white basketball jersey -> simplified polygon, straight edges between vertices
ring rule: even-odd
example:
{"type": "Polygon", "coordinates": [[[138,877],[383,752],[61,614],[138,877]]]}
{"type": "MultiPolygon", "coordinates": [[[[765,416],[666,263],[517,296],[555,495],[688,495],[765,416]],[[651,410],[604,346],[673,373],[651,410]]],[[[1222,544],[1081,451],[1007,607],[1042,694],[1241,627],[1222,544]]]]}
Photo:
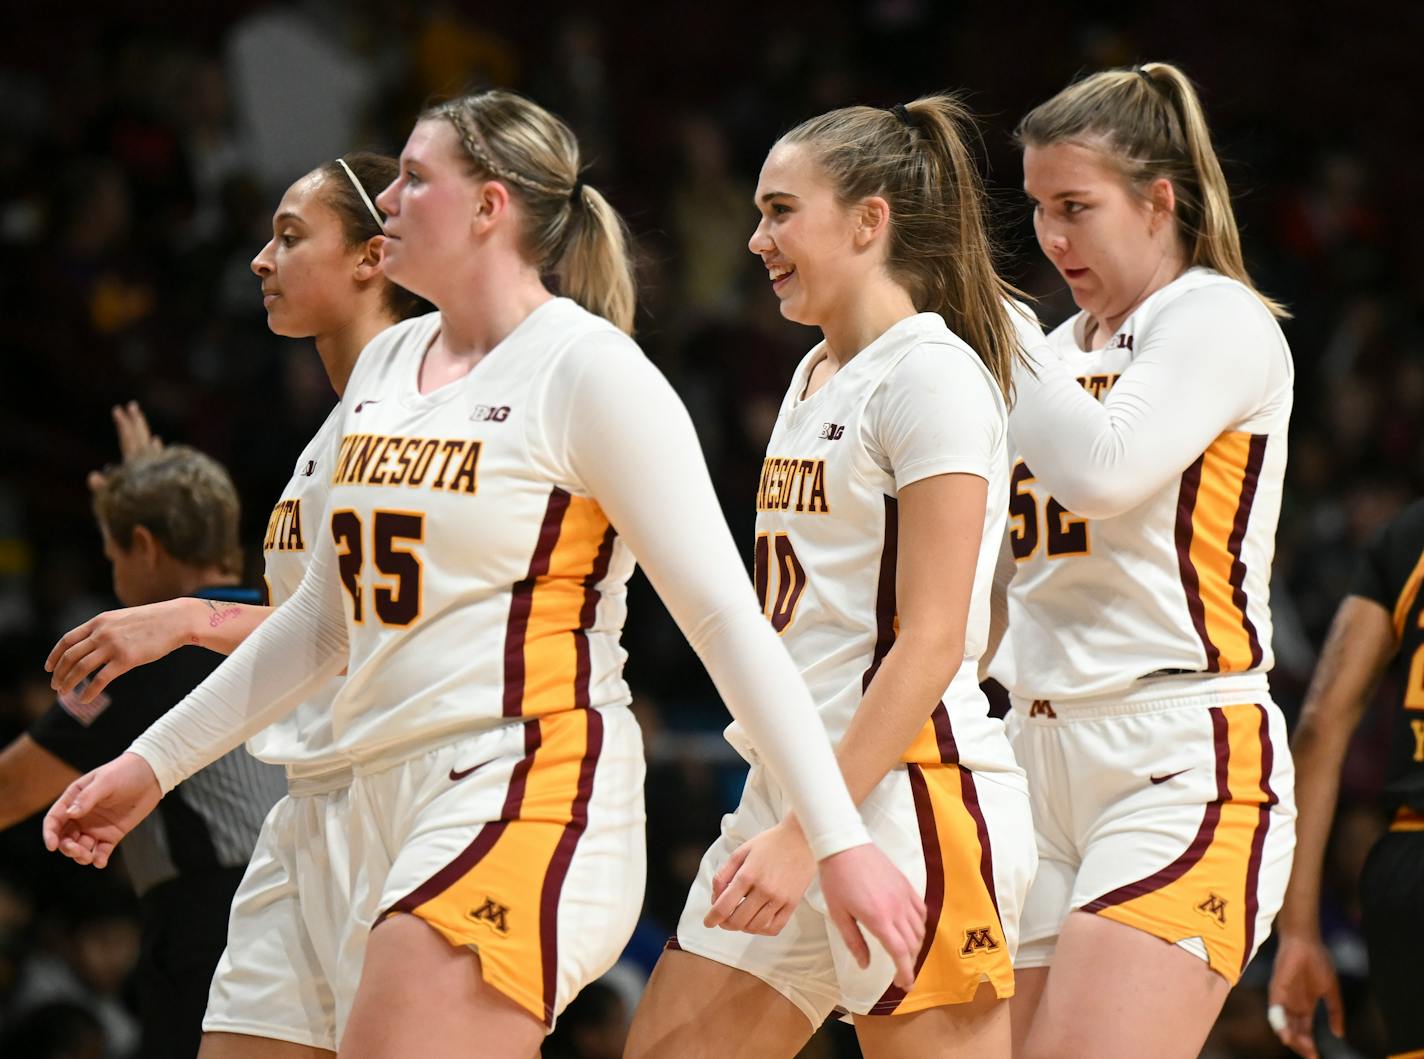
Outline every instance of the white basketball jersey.
{"type": "Polygon", "coordinates": [[[625,614],[625,586],[635,562],[596,501],[580,488],[546,407],[577,379],[578,358],[597,357],[604,345],[632,342],[606,321],[559,297],[538,307],[464,377],[423,396],[418,389],[419,366],[441,323],[438,312],[396,325],[375,338],[363,352],[344,396],[341,440],[334,468],[326,532],[333,536],[346,611],[349,643],[348,675],[332,706],[336,746],[357,760],[421,742],[563,710],[626,703],[631,698],[621,675],[625,654],[618,641],[625,614]]]}
{"type": "MultiPolygon", "coordinates": [[[[975,353],[933,312],[899,321],[847,363],[810,397],[801,398],[821,347],[804,357],[784,399],[770,439],[758,489],[754,578],[769,621],[779,633],[807,684],[833,742],[838,744],[898,631],[896,600],[898,497],[900,488],[937,473],[972,473],[988,479],[987,506],[966,632],[964,659],[933,714],[904,756],[908,762],[960,762],[972,768],[1015,769],[1001,722],[989,717],[977,676],[978,660],[986,645],[993,570],[1003,532],[1007,495],[1006,411],[997,386],[975,353]],[[926,408],[944,411],[935,419],[919,413],[926,408]],[[893,443],[887,435],[896,432],[910,444],[893,443]]],[[[750,753],[745,737],[734,724],[727,735],[744,754],[750,753]]]]}
{"type": "MultiPolygon", "coordinates": [[[[1113,517],[1088,520],[1064,508],[1021,458],[1014,459],[1010,486],[1009,538],[1017,568],[1008,591],[1008,631],[991,671],[1019,699],[1061,701],[1111,695],[1127,700],[1207,694],[1236,703],[1243,694],[1263,693],[1273,660],[1268,587],[1286,463],[1286,434],[1292,402],[1290,355],[1283,336],[1260,301],[1241,284],[1210,270],[1192,269],[1145,300],[1099,350],[1081,349],[1086,315],[1079,313],[1048,335],[1049,346],[1089,394],[1104,402],[1149,338],[1160,341],[1153,322],[1178,299],[1192,292],[1207,311],[1250,322],[1239,333],[1268,336],[1271,349],[1251,349],[1248,355],[1270,360],[1272,380],[1253,409],[1223,430],[1196,460],[1135,508],[1113,517]]],[[[1192,349],[1181,349],[1179,371],[1192,372],[1192,349]]],[[[1152,411],[1165,417],[1187,413],[1169,408],[1152,411]]]]}
{"type": "MultiPolygon", "coordinates": [[[[332,472],[332,458],[341,425],[342,411],[339,402],[301,453],[293,473],[271,515],[263,543],[266,581],[270,605],[279,606],[295,592],[308,567],[320,533],[327,532],[327,508],[332,472]]],[[[338,676],[295,710],[249,739],[248,751],[263,761],[285,765],[292,775],[304,775],[339,767],[343,760],[334,749],[331,728],[331,705],[343,679],[338,676]]]]}

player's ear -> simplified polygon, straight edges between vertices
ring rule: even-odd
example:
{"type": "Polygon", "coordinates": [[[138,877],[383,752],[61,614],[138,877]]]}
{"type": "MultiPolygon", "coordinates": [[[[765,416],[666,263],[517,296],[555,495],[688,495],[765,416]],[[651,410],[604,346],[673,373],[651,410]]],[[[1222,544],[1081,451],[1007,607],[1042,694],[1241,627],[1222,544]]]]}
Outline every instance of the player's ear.
{"type": "Polygon", "coordinates": [[[857,204],[854,209],[855,226],[854,235],[855,242],[858,247],[866,247],[889,228],[890,208],[887,200],[880,196],[869,196],[857,204]]]}
{"type": "Polygon", "coordinates": [[[356,266],[354,275],[357,282],[364,282],[373,278],[379,273],[383,260],[386,237],[382,235],[377,235],[366,241],[362,248],[362,252],[356,266]]]}
{"type": "Polygon", "coordinates": [[[128,552],[142,561],[144,568],[151,570],[155,568],[166,551],[156,537],[146,526],[139,524],[134,527],[128,552]]]}

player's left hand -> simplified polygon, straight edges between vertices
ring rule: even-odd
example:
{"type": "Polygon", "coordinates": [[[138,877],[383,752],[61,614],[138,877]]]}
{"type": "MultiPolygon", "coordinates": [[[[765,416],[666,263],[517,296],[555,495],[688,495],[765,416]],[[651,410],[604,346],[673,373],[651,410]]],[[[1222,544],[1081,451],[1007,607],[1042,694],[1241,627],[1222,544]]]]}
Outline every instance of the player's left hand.
{"type": "Polygon", "coordinates": [[[741,845],[717,872],[712,881],[713,905],[704,918],[704,925],[772,937],[779,933],[804,895],[816,872],[816,860],[795,817],[789,818],[741,845]]]}
{"type": "Polygon", "coordinates": [[[895,964],[895,984],[907,991],[912,988],[916,975],[916,962],[926,934],[926,907],[919,894],[892,862],[872,843],[848,848],[824,859],[819,864],[821,886],[829,917],[839,931],[851,954],[861,968],[869,967],[870,951],[862,929],[867,931],[881,943],[895,964]]]}

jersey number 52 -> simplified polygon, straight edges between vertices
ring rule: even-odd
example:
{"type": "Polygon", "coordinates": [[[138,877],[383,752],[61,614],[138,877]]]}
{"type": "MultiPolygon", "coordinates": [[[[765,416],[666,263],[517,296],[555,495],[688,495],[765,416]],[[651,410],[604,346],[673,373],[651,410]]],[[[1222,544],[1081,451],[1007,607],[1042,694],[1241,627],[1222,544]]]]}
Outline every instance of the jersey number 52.
{"type": "MultiPolygon", "coordinates": [[[[415,551],[399,545],[406,542],[422,543],[424,539],[424,513],[378,510],[371,513],[371,554],[382,581],[375,585],[373,593],[375,615],[385,626],[407,627],[421,615],[422,565],[415,551]]],[[[332,512],[331,529],[337,552],[341,580],[352,602],[352,620],[359,625],[365,621],[364,590],[361,581],[366,552],[362,521],[357,512],[348,509],[332,512]]]]}
{"type": "MultiPolygon", "coordinates": [[[[1015,462],[1011,475],[1009,505],[1009,534],[1015,561],[1025,561],[1036,553],[1041,539],[1038,504],[1034,493],[1024,487],[1037,480],[1023,460],[1015,462]]],[[[1051,558],[1085,555],[1090,551],[1088,520],[1074,515],[1050,496],[1044,506],[1043,535],[1047,542],[1046,555],[1051,558]]]]}

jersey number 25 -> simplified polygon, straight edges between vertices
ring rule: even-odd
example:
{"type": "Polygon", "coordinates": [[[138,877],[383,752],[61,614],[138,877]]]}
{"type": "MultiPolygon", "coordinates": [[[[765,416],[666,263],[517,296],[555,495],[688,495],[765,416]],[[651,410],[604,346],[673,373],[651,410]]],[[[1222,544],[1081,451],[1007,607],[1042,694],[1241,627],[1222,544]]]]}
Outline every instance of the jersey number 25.
{"type": "MultiPolygon", "coordinates": [[[[422,565],[416,553],[407,547],[400,547],[397,542],[421,543],[424,539],[424,513],[378,510],[371,513],[371,551],[377,571],[384,579],[373,588],[375,614],[383,625],[402,627],[410,625],[421,615],[422,565]]],[[[341,580],[352,602],[352,620],[359,625],[365,621],[364,593],[361,576],[366,554],[362,521],[355,511],[347,509],[332,512],[331,529],[337,552],[341,580]]]]}

